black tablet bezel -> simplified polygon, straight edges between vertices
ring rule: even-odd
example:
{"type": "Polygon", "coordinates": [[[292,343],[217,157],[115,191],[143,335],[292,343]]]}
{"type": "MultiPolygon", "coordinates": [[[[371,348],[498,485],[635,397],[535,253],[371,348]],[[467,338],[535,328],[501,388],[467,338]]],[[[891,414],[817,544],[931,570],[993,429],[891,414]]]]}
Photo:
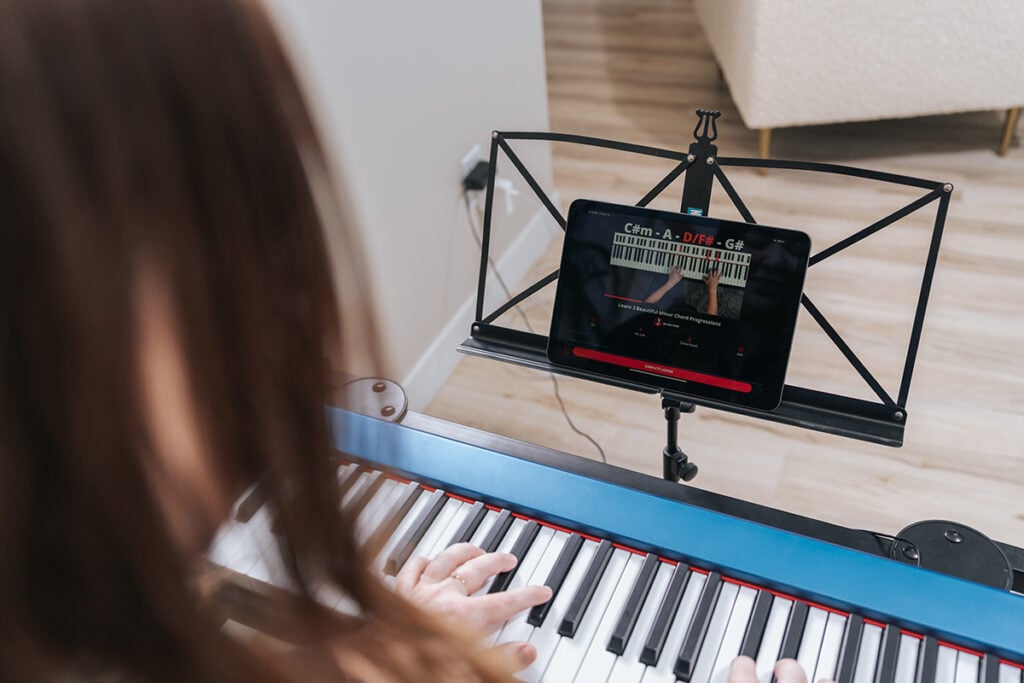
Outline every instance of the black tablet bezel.
{"type": "MultiPolygon", "coordinates": [[[[810,237],[803,232],[787,229],[577,198],[570,207],[564,241],[560,274],[553,311],[547,350],[547,358],[554,366],[578,369],[601,376],[623,380],[639,385],[699,399],[734,404],[762,410],[773,410],[780,404],[810,252],[810,237]],[[595,210],[634,219],[639,224],[667,224],[692,228],[702,234],[735,234],[739,231],[768,240],[782,241],[797,252],[795,270],[788,274],[787,299],[778,303],[781,323],[773,327],[772,372],[760,382],[748,382],[747,378],[708,373],[701,369],[668,363],[663,359],[639,357],[620,352],[613,354],[594,345],[580,345],[576,339],[563,338],[562,323],[567,314],[567,287],[573,287],[572,278],[565,275],[574,267],[571,261],[579,232],[587,228],[580,220],[586,212],[595,210]],[[663,374],[650,373],[648,369],[675,374],[679,379],[663,374]]],[[[702,317],[719,318],[705,313],[702,317]]]]}

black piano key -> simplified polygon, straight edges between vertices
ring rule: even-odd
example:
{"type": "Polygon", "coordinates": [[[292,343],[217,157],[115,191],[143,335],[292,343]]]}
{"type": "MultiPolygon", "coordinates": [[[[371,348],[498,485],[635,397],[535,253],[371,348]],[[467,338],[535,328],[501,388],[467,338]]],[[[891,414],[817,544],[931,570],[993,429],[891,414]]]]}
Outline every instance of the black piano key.
{"type": "Polygon", "coordinates": [[[645,602],[659,564],[659,558],[653,552],[647,555],[616,624],[608,644],[607,650],[621,657],[624,651],[635,626],[638,617],[645,602]]]}
{"type": "Polygon", "coordinates": [[[703,643],[712,614],[714,606],[718,599],[721,587],[721,576],[718,572],[712,571],[708,575],[703,591],[675,664],[674,673],[681,680],[688,681],[692,675],[697,656],[703,643]]]}
{"type": "Polygon", "coordinates": [[[523,527],[510,552],[517,558],[517,564],[511,570],[498,574],[491,583],[487,593],[496,593],[506,590],[516,573],[523,558],[532,545],[540,529],[539,523],[531,520],[523,527]]]}
{"type": "MultiPolygon", "coordinates": [[[[798,653],[809,608],[805,602],[794,601],[788,619],[779,654],[778,659],[790,658],[795,659],[798,653]]],[[[771,681],[777,683],[777,678],[773,675],[771,681]]]]}
{"type": "Polygon", "coordinates": [[[846,629],[841,646],[835,683],[852,683],[856,669],[863,632],[863,619],[860,615],[851,614],[847,621],[846,629]]]}
{"type": "Polygon", "coordinates": [[[561,551],[544,584],[552,589],[552,597],[549,601],[533,607],[528,616],[527,621],[531,626],[539,627],[543,625],[551,606],[561,587],[584,541],[583,537],[573,534],[566,542],[561,551]]]}
{"type": "Polygon", "coordinates": [[[239,504],[236,510],[235,515],[235,520],[243,524],[250,521],[253,516],[266,502],[266,494],[262,483],[257,483],[239,504]]]}
{"type": "MultiPolygon", "coordinates": [[[[998,683],[1000,677],[999,674],[1000,663],[998,657],[992,654],[985,654],[980,661],[979,683],[998,683]]],[[[934,680],[934,672],[932,678],[934,680]]],[[[916,679],[919,681],[922,679],[916,679]]]]}
{"type": "Polygon", "coordinates": [[[437,489],[432,494],[426,505],[419,515],[408,528],[397,544],[392,550],[384,565],[385,575],[394,576],[400,571],[447,501],[447,497],[444,491],[437,489]]]}
{"type": "Polygon", "coordinates": [[[747,626],[739,652],[739,656],[748,656],[756,661],[773,601],[773,596],[768,590],[759,590],[747,626]]]}
{"type": "Polygon", "coordinates": [[[899,642],[901,636],[899,628],[891,624],[886,626],[883,632],[873,683],[893,683],[894,679],[899,642]]]}
{"type": "Polygon", "coordinates": [[[362,512],[365,507],[378,491],[386,480],[381,471],[374,471],[369,474],[366,482],[361,491],[354,495],[343,508],[344,512],[356,519],[362,512]]]}
{"type": "Polygon", "coordinates": [[[650,666],[656,666],[660,658],[672,622],[680,603],[690,575],[689,565],[680,562],[675,569],[641,653],[640,660],[643,664],[650,666]]]}
{"type": "MultiPolygon", "coordinates": [[[[936,674],[938,651],[938,642],[933,636],[925,636],[919,648],[917,667],[915,675],[915,683],[931,683],[935,680],[936,674]]],[[[993,671],[994,675],[991,680],[987,680],[984,671],[980,677],[980,683],[998,683],[998,660],[993,657],[994,661],[993,671]]],[[[993,655],[988,655],[983,660],[982,665],[984,668],[986,660],[993,655]]]]}
{"type": "Polygon", "coordinates": [[[508,530],[514,520],[511,511],[506,509],[501,511],[492,526],[483,540],[480,546],[485,552],[493,552],[497,549],[508,530]]]}
{"type": "Polygon", "coordinates": [[[579,587],[573,597],[559,626],[558,631],[560,635],[570,637],[574,636],[589,605],[598,584],[603,575],[613,550],[612,542],[604,539],[597,548],[579,587]]]}
{"type": "Polygon", "coordinates": [[[488,511],[484,503],[477,501],[473,505],[460,525],[453,534],[448,544],[448,546],[469,541],[475,533],[488,511]]]}
{"type": "Polygon", "coordinates": [[[380,552],[416,502],[423,490],[419,485],[410,482],[391,507],[385,518],[380,523],[366,544],[369,556],[374,558],[380,552]]]}

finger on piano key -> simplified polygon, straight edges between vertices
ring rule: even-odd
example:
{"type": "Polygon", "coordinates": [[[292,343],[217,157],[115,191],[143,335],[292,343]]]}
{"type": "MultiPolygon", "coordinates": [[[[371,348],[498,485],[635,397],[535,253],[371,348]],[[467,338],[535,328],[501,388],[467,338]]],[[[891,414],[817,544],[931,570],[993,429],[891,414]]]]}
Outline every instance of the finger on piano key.
{"type": "Polygon", "coordinates": [[[484,537],[482,539],[479,545],[485,552],[492,552],[496,551],[508,532],[515,519],[512,515],[511,511],[506,509],[500,511],[484,537]]]}
{"type": "Polygon", "coordinates": [[[587,570],[598,546],[597,541],[585,540],[579,549],[558,591],[550,602],[550,607],[542,624],[534,629],[528,641],[537,648],[537,658],[526,670],[520,673],[521,679],[529,681],[540,681],[561,638],[557,631],[563,616],[587,570]]]}
{"type": "Polygon", "coordinates": [[[998,683],[1022,683],[1022,669],[1007,664],[999,663],[998,672],[998,683]]]}
{"type": "Polygon", "coordinates": [[[610,541],[605,540],[600,543],[591,560],[586,573],[575,593],[572,600],[563,617],[558,629],[558,634],[572,638],[575,634],[601,580],[610,559],[613,554],[613,548],[610,541]]]}
{"type": "Polygon", "coordinates": [[[441,489],[437,489],[428,496],[425,504],[391,550],[384,564],[384,573],[392,577],[396,576],[409,558],[449,499],[441,489]]]}
{"type": "MultiPolygon", "coordinates": [[[[898,650],[894,673],[894,679],[895,683],[914,683],[918,660],[920,641],[917,637],[906,634],[901,634],[898,650]]],[[[978,683],[976,679],[971,683],[978,683]]]]}
{"type": "Polygon", "coordinates": [[[835,683],[852,683],[860,649],[864,625],[862,616],[852,614],[848,619],[840,651],[840,656],[835,679],[835,683]]]}
{"type": "MultiPolygon", "coordinates": [[[[530,519],[525,525],[508,552],[516,557],[516,566],[511,569],[496,576],[488,589],[488,593],[500,592],[507,589],[515,576],[521,571],[524,558],[532,547],[541,529],[539,522],[530,519]]],[[[546,540],[551,540],[549,535],[546,540]]]]}
{"type": "Polygon", "coordinates": [[[645,602],[656,572],[661,562],[656,554],[650,553],[644,559],[644,563],[632,587],[607,645],[607,649],[615,655],[622,655],[634,628],[640,612],[645,602]]]}
{"type": "Polygon", "coordinates": [[[488,510],[483,502],[477,501],[467,511],[461,523],[452,535],[446,546],[449,546],[464,542],[469,542],[487,514],[488,510]]]}
{"type": "Polygon", "coordinates": [[[960,650],[957,655],[955,683],[978,683],[978,677],[980,661],[979,656],[960,650]]]}
{"type": "Polygon", "coordinates": [[[415,522],[420,513],[426,506],[430,498],[418,483],[410,482],[401,496],[396,502],[398,503],[375,533],[368,544],[370,552],[380,548],[378,552],[374,553],[375,557],[372,567],[378,572],[383,573],[384,564],[393,549],[405,534],[406,530],[415,522]]]}
{"type": "Polygon", "coordinates": [[[820,680],[834,680],[846,625],[847,617],[837,613],[829,613],[828,619],[822,640],[820,651],[815,669],[808,680],[816,682],[820,680]]]}
{"type": "Polygon", "coordinates": [[[883,632],[873,683],[893,683],[894,679],[896,660],[899,646],[900,634],[899,628],[891,624],[886,626],[883,632]]]}
{"type": "MultiPolygon", "coordinates": [[[[734,605],[740,587],[733,583],[722,582],[719,588],[717,597],[710,612],[702,641],[694,651],[685,680],[695,683],[710,683],[718,655],[721,649],[734,605]]],[[[675,673],[680,674],[679,662],[675,673]]]]}
{"type": "Polygon", "coordinates": [[[705,585],[686,636],[676,659],[674,670],[676,676],[685,681],[689,681],[693,673],[697,656],[706,635],[722,585],[722,577],[718,572],[712,571],[708,575],[705,585]]]}
{"type": "Polygon", "coordinates": [[[671,629],[677,617],[679,606],[693,574],[687,564],[680,562],[675,567],[668,587],[656,614],[655,619],[645,637],[645,642],[640,658],[642,663],[649,666],[656,666],[661,659],[661,654],[671,629]]]}
{"type": "Polygon", "coordinates": [[[711,683],[727,683],[731,663],[740,653],[744,638],[759,590],[740,585],[717,656],[712,667],[711,683]]]}
{"type": "Polygon", "coordinates": [[[611,596],[584,657],[575,679],[582,682],[597,681],[605,681],[609,676],[617,658],[616,654],[609,651],[607,645],[629,599],[634,585],[645,562],[645,557],[637,554],[629,554],[623,571],[611,596]]]}
{"type": "Polygon", "coordinates": [[[854,679],[854,683],[873,683],[877,666],[881,645],[883,631],[881,627],[871,624],[864,624],[861,642],[854,679]]]}
{"type": "MultiPolygon", "coordinates": [[[[506,534],[501,538],[500,542],[493,552],[511,553],[514,546],[521,533],[527,526],[527,520],[513,517],[506,534]]],[[[490,588],[496,577],[490,577],[478,591],[473,594],[474,596],[485,595],[490,592],[490,588]]]]}
{"type": "Polygon", "coordinates": [[[756,670],[759,683],[768,683],[772,680],[774,668],[779,657],[794,601],[784,598],[775,596],[772,602],[761,643],[756,659],[756,670]]]}
{"type": "Polygon", "coordinates": [[[957,652],[954,648],[939,644],[936,659],[935,683],[955,683],[956,677],[957,652]]]}
{"type": "Polygon", "coordinates": [[[618,659],[608,679],[608,683],[634,683],[641,680],[646,665],[639,660],[644,647],[646,634],[650,631],[670,582],[675,566],[659,561],[652,583],[643,606],[637,618],[633,632],[626,642],[626,649],[618,659]]]}
{"type": "Polygon", "coordinates": [[[586,609],[582,612],[572,635],[567,635],[560,629],[561,638],[544,676],[544,681],[561,682],[572,681],[580,667],[608,608],[613,599],[621,577],[632,554],[625,550],[614,549],[611,554],[596,586],[592,592],[592,599],[586,609]]]}
{"type": "Polygon", "coordinates": [[[756,660],[764,634],[772,604],[773,598],[772,594],[766,590],[759,590],[755,600],[739,654],[756,660]]]}
{"type": "MultiPolygon", "coordinates": [[[[929,636],[925,636],[920,646],[918,660],[915,677],[915,683],[934,683],[936,676],[936,668],[938,652],[938,643],[935,637],[929,636]]],[[[998,680],[991,681],[987,681],[983,679],[981,683],[999,683],[998,680]]]]}
{"type": "MultiPolygon", "coordinates": [[[[521,585],[536,585],[544,583],[570,535],[569,533],[555,530],[549,527],[543,527],[534,543],[534,547],[524,562],[531,570],[526,578],[520,573],[513,581],[510,588],[515,588],[521,585]]],[[[496,639],[496,643],[528,641],[535,627],[527,619],[532,610],[527,610],[511,618],[505,625],[496,639]]]]}
{"type": "MultiPolygon", "coordinates": [[[[569,572],[584,542],[583,537],[572,533],[565,541],[553,565],[544,581],[545,585],[549,586],[553,592],[553,598],[545,603],[535,606],[531,611],[527,619],[528,623],[535,627],[542,627],[554,602],[557,598],[569,572]]],[[[597,543],[592,543],[595,548],[597,543]]]]}
{"type": "MultiPolygon", "coordinates": [[[[707,575],[689,570],[689,577],[668,631],[656,662],[645,669],[643,683],[673,683],[677,680],[674,671],[676,660],[676,654],[683,642],[693,617],[707,580],[707,575]]],[[[645,655],[649,654],[645,644],[645,655]]]]}
{"type": "Polygon", "coordinates": [[[828,611],[815,607],[810,607],[805,621],[804,628],[796,658],[802,669],[808,681],[816,680],[813,676],[821,647],[825,629],[828,619],[828,611]]]}

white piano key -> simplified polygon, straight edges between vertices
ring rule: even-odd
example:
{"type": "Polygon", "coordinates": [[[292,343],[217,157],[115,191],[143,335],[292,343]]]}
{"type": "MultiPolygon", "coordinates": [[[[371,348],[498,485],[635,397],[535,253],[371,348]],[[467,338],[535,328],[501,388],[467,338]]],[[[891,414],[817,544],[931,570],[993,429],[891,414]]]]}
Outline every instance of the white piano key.
{"type": "Polygon", "coordinates": [[[980,659],[978,656],[962,651],[958,651],[957,655],[955,683],[978,683],[978,678],[980,659]]]}
{"type": "Polygon", "coordinates": [[[757,594],[757,590],[743,585],[739,589],[717,657],[712,668],[711,683],[726,683],[731,663],[739,653],[757,594]]]}
{"type": "Polygon", "coordinates": [[[623,655],[618,658],[608,679],[608,683],[634,683],[640,680],[646,667],[639,659],[644,646],[647,634],[652,626],[674,570],[672,565],[662,562],[656,572],[647,596],[623,655]]]}
{"type": "Polygon", "coordinates": [[[936,663],[936,674],[934,683],[955,683],[956,676],[957,650],[951,647],[946,646],[939,644],[938,649],[936,663]]]}
{"type": "Polygon", "coordinates": [[[692,572],[688,581],[675,617],[671,626],[659,659],[656,666],[648,666],[644,672],[643,683],[674,683],[676,679],[673,671],[678,653],[681,647],[707,578],[706,574],[692,572]]]}
{"type": "Polygon", "coordinates": [[[400,489],[405,486],[394,480],[388,479],[381,486],[377,492],[367,504],[357,521],[357,530],[356,534],[358,542],[363,543],[372,535],[382,521],[391,504],[396,498],[400,489]]]}
{"type": "MultiPolygon", "coordinates": [[[[427,492],[423,490],[411,506],[409,511],[397,526],[394,531],[385,543],[372,564],[372,569],[378,574],[383,576],[383,568],[385,561],[404,534],[407,528],[411,526],[426,505],[430,497],[427,492]]],[[[385,583],[389,584],[393,583],[393,577],[384,576],[385,583]]],[[[409,486],[420,486],[414,482],[410,482],[409,486]]]]}
{"type": "Polygon", "coordinates": [[[820,680],[834,680],[847,619],[845,616],[835,613],[829,613],[827,622],[816,667],[812,677],[807,680],[815,683],[820,680]]]}
{"type": "MultiPolygon", "coordinates": [[[[565,542],[570,536],[567,532],[557,531],[549,527],[541,527],[531,548],[523,559],[523,563],[510,584],[509,590],[528,585],[539,585],[543,583],[555,562],[565,542]]],[[[529,640],[534,627],[526,621],[530,611],[529,608],[518,613],[507,621],[494,640],[495,644],[525,641],[529,640]]]]}
{"type": "Polygon", "coordinates": [[[244,524],[237,522],[232,520],[225,523],[217,533],[211,545],[207,556],[210,561],[224,567],[230,566],[235,558],[244,551],[245,545],[251,534],[251,529],[244,524]]]}
{"type": "Polygon", "coordinates": [[[266,538],[270,533],[270,512],[267,506],[262,506],[253,516],[248,523],[249,534],[245,541],[243,549],[232,561],[228,568],[243,574],[248,574],[249,570],[257,560],[262,549],[266,544],[266,538]]]}
{"type": "Polygon", "coordinates": [[[371,473],[368,471],[361,471],[356,476],[357,478],[354,484],[348,488],[343,497],[341,502],[342,506],[348,505],[350,501],[360,494],[365,487],[369,484],[371,473]]]}
{"type": "Polygon", "coordinates": [[[716,602],[712,609],[710,621],[704,639],[697,654],[697,659],[689,683],[709,683],[720,651],[739,589],[739,585],[728,582],[723,582],[716,602]]]}
{"type": "Polygon", "coordinates": [[[584,683],[606,680],[617,658],[615,654],[607,650],[607,644],[618,621],[645,559],[643,555],[629,554],[616,588],[612,593],[600,622],[591,640],[590,645],[574,680],[584,683]]]}
{"type": "Polygon", "coordinates": [[[460,501],[447,526],[439,536],[426,556],[431,559],[435,557],[442,551],[447,548],[452,536],[461,525],[465,519],[474,503],[460,501]]]}
{"type": "MultiPolygon", "coordinates": [[[[554,535],[555,530],[549,527],[540,526],[536,536],[520,562],[517,570],[507,588],[509,590],[524,586],[531,582],[533,574],[546,551],[547,547],[554,535]]],[[[529,613],[529,608],[514,615],[500,628],[495,631],[492,636],[485,641],[490,647],[502,642],[512,642],[512,640],[524,640],[528,638],[531,627],[525,620],[529,613]],[[526,627],[525,629],[515,629],[513,624],[519,624],[526,627]],[[515,638],[516,633],[524,633],[525,638],[515,638]],[[507,638],[501,638],[508,629],[507,638]]]]}
{"type": "Polygon", "coordinates": [[[542,680],[554,683],[563,683],[573,680],[586,654],[590,644],[601,622],[607,607],[611,600],[630,555],[628,551],[615,549],[609,559],[604,572],[596,587],[593,596],[576,632],[575,636],[561,638],[542,680]]]}
{"type": "Polygon", "coordinates": [[[774,596],[771,608],[756,660],[756,670],[759,683],[770,683],[776,661],[780,652],[790,611],[793,604],[792,600],[774,596]]]}
{"type": "Polygon", "coordinates": [[[853,683],[873,683],[874,676],[882,635],[882,628],[872,624],[864,624],[861,643],[854,676],[853,683]]]}
{"type": "Polygon", "coordinates": [[[536,659],[527,669],[520,673],[520,678],[525,681],[535,682],[541,679],[554,653],[561,638],[557,631],[559,624],[591,561],[598,546],[598,542],[587,540],[582,545],[558,593],[555,597],[548,614],[541,627],[535,628],[530,636],[529,641],[537,649],[538,655],[536,659]]]}
{"type": "Polygon", "coordinates": [[[828,617],[828,612],[819,608],[811,607],[808,612],[797,656],[797,660],[809,682],[815,670],[828,617]]]}
{"type": "Polygon", "coordinates": [[[413,550],[409,558],[420,557],[425,557],[429,560],[433,558],[434,546],[442,542],[444,535],[456,514],[465,503],[453,498],[446,500],[420,541],[413,550]]]}
{"type": "MultiPolygon", "coordinates": [[[[920,640],[913,635],[901,634],[894,673],[894,683],[914,683],[920,644],[920,640]]],[[[971,683],[977,683],[976,677],[971,683]]]]}
{"type": "Polygon", "coordinates": [[[1021,683],[1022,679],[1022,672],[1019,668],[1002,663],[999,664],[999,683],[1021,683]]]}
{"type": "Polygon", "coordinates": [[[485,515],[477,529],[471,537],[469,542],[479,547],[493,526],[500,513],[497,511],[489,509],[485,515]]]}
{"type": "MultiPolygon", "coordinates": [[[[510,553],[519,535],[527,524],[526,520],[519,518],[514,518],[504,536],[495,551],[496,552],[510,553]]],[[[493,581],[493,577],[486,581],[482,587],[472,595],[479,596],[487,594],[493,581]]]]}

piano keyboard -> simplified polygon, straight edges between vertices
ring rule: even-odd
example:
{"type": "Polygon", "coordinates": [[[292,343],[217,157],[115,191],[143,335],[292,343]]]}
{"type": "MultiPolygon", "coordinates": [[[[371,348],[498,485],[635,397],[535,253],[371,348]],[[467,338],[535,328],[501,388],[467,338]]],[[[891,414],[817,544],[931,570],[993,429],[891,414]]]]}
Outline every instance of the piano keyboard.
{"type": "Polygon", "coordinates": [[[653,272],[666,274],[675,267],[679,267],[684,278],[702,280],[712,270],[718,270],[721,284],[742,287],[746,286],[751,256],[746,253],[666,240],[616,233],[614,237],[610,264],[614,266],[623,266],[653,272]]]}
{"type": "MultiPolygon", "coordinates": [[[[738,653],[754,657],[760,682],[771,683],[773,662],[784,655],[798,659],[811,681],[828,677],[846,683],[1023,683],[1019,662],[1024,661],[1024,601],[1017,596],[788,533],[770,553],[753,535],[725,534],[726,527],[709,523],[717,513],[695,526],[683,503],[657,499],[678,506],[674,514],[661,514],[651,496],[620,500],[572,485],[571,473],[515,456],[329,408],[343,451],[372,457],[338,470],[344,510],[357,518],[357,539],[374,550],[373,567],[388,583],[412,555],[433,556],[452,543],[467,541],[489,550],[512,552],[520,558],[516,570],[498,577],[480,593],[543,582],[555,590],[551,602],[516,615],[491,637],[491,643],[528,640],[538,649],[538,658],[519,678],[529,681],[685,681],[689,683],[725,683],[729,664],[738,653]],[[879,564],[886,571],[853,572],[861,580],[865,609],[851,607],[845,598],[850,578],[825,558],[846,555],[879,564]],[[792,573],[837,584],[831,598],[806,595],[819,589],[811,578],[787,590],[771,577],[780,558],[802,570],[792,573]],[[656,540],[660,528],[676,540],[652,546],[645,542],[625,542],[609,519],[636,520],[656,540]],[[727,548],[736,542],[747,548],[740,556],[762,567],[763,579],[754,580],[742,561],[729,570],[709,548],[727,548]],[[881,587],[890,617],[875,610],[872,592],[881,587]],[[416,479],[410,481],[377,471],[375,461],[416,479]],[[825,547],[830,556],[815,556],[794,539],[825,547]],[[550,514],[539,511],[528,491],[549,502],[550,514]],[[585,516],[569,522],[559,514],[564,506],[585,516]],[[925,603],[915,597],[919,591],[935,591],[925,603]],[[703,551],[698,555],[679,551],[680,544],[703,551]],[[589,509],[608,510],[607,521],[589,509]],[[442,485],[439,471],[451,481],[442,485]]],[[[241,505],[237,519],[222,530],[210,553],[210,560],[259,581],[288,588],[267,509],[241,505]]],[[[324,596],[325,601],[343,610],[343,598],[324,596]]],[[[728,517],[757,531],[769,528],[728,517]]],[[[557,453],[572,468],[574,457],[557,453]]]]}

